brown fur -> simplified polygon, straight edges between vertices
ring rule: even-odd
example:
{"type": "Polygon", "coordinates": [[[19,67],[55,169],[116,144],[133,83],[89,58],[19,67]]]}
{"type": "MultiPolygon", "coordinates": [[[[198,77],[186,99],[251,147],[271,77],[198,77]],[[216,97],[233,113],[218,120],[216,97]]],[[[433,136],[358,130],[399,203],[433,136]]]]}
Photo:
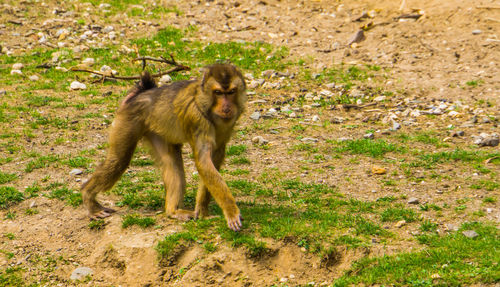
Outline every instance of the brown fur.
{"type": "Polygon", "coordinates": [[[144,74],[139,84],[129,92],[118,110],[110,131],[108,152],[105,160],[96,170],[92,176],[82,187],[83,200],[91,218],[101,218],[109,216],[114,210],[101,206],[96,200],[96,195],[100,192],[110,189],[119,178],[128,166],[138,141],[143,138],[151,145],[153,153],[161,168],[166,190],[165,211],[169,216],[184,220],[208,215],[208,204],[212,195],[223,211],[230,228],[237,231],[241,228],[240,213],[233,196],[218,171],[224,159],[226,145],[229,140],[236,121],[243,111],[246,102],[245,83],[241,74],[234,66],[226,64],[215,64],[207,67],[202,78],[194,81],[182,81],[158,88],[148,73],[144,74]],[[195,163],[201,179],[200,187],[198,191],[195,212],[181,209],[186,184],[181,152],[183,143],[189,143],[193,150],[195,163]]]}

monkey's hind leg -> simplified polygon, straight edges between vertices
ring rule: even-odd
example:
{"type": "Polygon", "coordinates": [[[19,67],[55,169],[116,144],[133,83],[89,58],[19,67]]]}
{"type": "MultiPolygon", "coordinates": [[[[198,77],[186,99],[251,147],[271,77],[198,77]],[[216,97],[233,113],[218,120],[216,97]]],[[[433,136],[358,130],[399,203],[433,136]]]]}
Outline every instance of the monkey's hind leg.
{"type": "Polygon", "coordinates": [[[154,134],[147,136],[153,148],[154,154],[162,169],[162,176],[166,190],[165,205],[165,211],[168,216],[183,221],[187,221],[194,218],[194,212],[188,210],[182,209],[186,183],[182,155],[182,145],[172,144],[167,143],[159,136],[154,134]]]}
{"type": "Polygon", "coordinates": [[[116,182],[127,168],[130,162],[140,136],[140,130],[139,125],[131,122],[127,120],[126,116],[122,116],[118,114],[113,123],[109,137],[109,146],[106,158],[102,164],[97,167],[95,171],[89,180],[83,184],[81,189],[83,204],[87,208],[90,219],[98,219],[110,216],[115,210],[108,208],[102,206],[96,199],[97,193],[111,189],[116,182]]]}

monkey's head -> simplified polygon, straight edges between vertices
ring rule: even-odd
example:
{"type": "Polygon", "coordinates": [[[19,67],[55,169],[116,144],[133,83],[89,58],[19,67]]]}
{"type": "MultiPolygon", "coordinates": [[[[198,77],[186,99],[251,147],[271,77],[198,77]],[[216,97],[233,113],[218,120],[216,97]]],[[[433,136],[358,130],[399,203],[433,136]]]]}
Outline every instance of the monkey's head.
{"type": "Polygon", "coordinates": [[[240,71],[235,66],[228,64],[213,64],[205,68],[204,74],[201,83],[202,94],[203,98],[197,99],[202,109],[215,118],[225,121],[236,120],[243,111],[247,99],[246,92],[246,85],[243,77],[240,71]]]}

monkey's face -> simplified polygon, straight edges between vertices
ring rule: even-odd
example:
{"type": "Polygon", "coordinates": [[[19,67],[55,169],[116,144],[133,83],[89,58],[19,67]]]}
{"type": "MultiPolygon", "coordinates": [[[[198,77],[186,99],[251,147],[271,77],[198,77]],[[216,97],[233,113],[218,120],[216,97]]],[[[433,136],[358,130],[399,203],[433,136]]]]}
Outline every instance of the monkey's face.
{"type": "Polygon", "coordinates": [[[237,99],[239,92],[237,87],[230,87],[226,89],[222,88],[220,85],[214,84],[212,90],[213,105],[211,109],[211,113],[216,116],[224,120],[228,121],[236,117],[237,114],[239,114],[239,108],[237,104],[237,99]]]}

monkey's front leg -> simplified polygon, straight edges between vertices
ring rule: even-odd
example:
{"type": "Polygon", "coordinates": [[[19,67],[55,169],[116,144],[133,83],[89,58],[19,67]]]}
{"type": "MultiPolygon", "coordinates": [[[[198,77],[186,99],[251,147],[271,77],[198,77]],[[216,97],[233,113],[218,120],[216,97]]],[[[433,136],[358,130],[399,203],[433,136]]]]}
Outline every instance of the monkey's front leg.
{"type": "MultiPolygon", "coordinates": [[[[228,227],[234,231],[239,231],[241,228],[241,217],[239,209],[236,204],[235,200],[230,191],[227,185],[213,163],[211,155],[211,148],[207,145],[203,145],[195,148],[195,163],[201,178],[204,184],[217,203],[222,209],[228,225],[228,227]]],[[[197,210],[199,207],[197,202],[197,204],[197,210]]]]}

